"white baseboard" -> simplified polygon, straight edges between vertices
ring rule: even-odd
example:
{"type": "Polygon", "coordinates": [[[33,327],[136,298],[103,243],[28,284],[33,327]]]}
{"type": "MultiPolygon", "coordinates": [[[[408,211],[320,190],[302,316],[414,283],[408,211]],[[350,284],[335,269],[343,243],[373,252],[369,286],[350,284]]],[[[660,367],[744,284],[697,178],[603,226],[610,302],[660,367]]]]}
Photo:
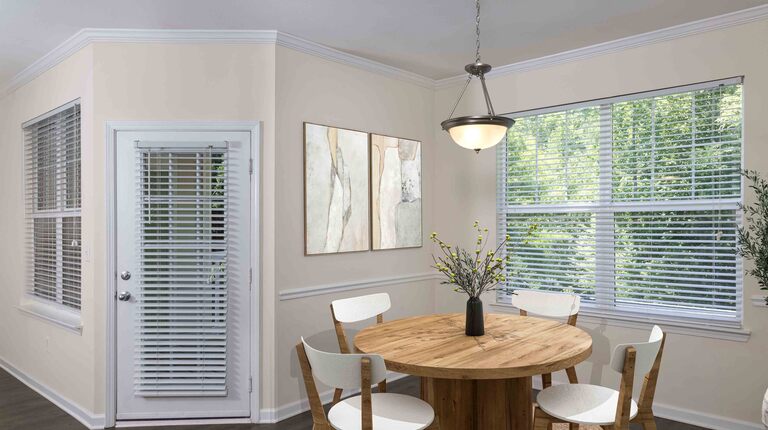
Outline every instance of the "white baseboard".
{"type": "MultiPolygon", "coordinates": [[[[307,398],[303,397],[301,399],[284,405],[276,409],[261,409],[259,423],[275,423],[292,417],[307,411],[310,409],[307,398]]],[[[319,394],[321,401],[325,404],[331,402],[333,398],[334,390],[329,390],[319,394]]],[[[392,372],[388,372],[387,382],[392,382],[403,378],[409,375],[392,372]]],[[[345,391],[345,394],[353,395],[359,392],[359,390],[353,391],[345,391]]]]}
{"type": "MultiPolygon", "coordinates": [[[[763,430],[766,428],[760,423],[740,420],[668,405],[656,402],[653,409],[658,417],[715,430],[763,430]]],[[[94,415],[82,407],[24,373],[0,357],[0,367],[90,429],[104,429],[104,415],[94,415]]],[[[309,405],[306,397],[274,409],[260,409],[259,423],[275,423],[289,418],[309,410],[309,405]]],[[[245,419],[215,421],[207,420],[193,420],[200,424],[220,424],[245,423],[251,420],[245,419]]],[[[329,390],[320,394],[321,401],[326,404],[333,399],[333,390],[329,390]]],[[[409,375],[390,372],[387,381],[392,382],[403,378],[409,375]]],[[[187,420],[170,422],[163,421],[163,425],[184,424],[194,424],[187,420]]],[[[532,386],[536,389],[541,389],[541,379],[534,377],[532,386]]],[[[122,422],[117,427],[133,427],[134,425],[122,422]]],[[[568,382],[553,380],[554,385],[568,382]]],[[[349,391],[350,395],[357,393],[349,391]]],[[[142,422],[143,426],[148,422],[142,422]]]]}
{"type": "Polygon", "coordinates": [[[186,419],[164,420],[148,420],[126,421],[117,421],[115,428],[149,427],[160,426],[176,426],[187,425],[191,426],[196,425],[215,425],[238,424],[249,424],[252,422],[250,418],[223,418],[219,419],[186,419]]]}
{"type": "Polygon", "coordinates": [[[105,419],[104,415],[94,415],[79,405],[59,394],[49,387],[37,381],[12,365],[2,358],[0,358],[0,367],[33,390],[51,402],[71,416],[90,429],[104,429],[105,423],[105,419]]]}
{"type": "MultiPolygon", "coordinates": [[[[724,417],[663,404],[655,402],[653,408],[655,415],[662,418],[715,430],[765,430],[765,427],[760,423],[751,422],[724,417]]],[[[760,407],[757,401],[756,403],[756,407],[760,407]]]]}
{"type": "Polygon", "coordinates": [[[259,418],[257,423],[262,424],[269,424],[278,422],[278,409],[272,408],[262,408],[259,412],[259,418]]]}
{"type": "MultiPolygon", "coordinates": [[[[664,404],[658,402],[654,402],[653,407],[654,415],[661,418],[714,430],[765,430],[765,428],[761,423],[751,422],[725,417],[664,404]]],[[[542,389],[541,378],[533,377],[533,388],[538,390],[542,389]]],[[[568,383],[567,380],[554,380],[551,382],[555,385],[568,383]]]]}

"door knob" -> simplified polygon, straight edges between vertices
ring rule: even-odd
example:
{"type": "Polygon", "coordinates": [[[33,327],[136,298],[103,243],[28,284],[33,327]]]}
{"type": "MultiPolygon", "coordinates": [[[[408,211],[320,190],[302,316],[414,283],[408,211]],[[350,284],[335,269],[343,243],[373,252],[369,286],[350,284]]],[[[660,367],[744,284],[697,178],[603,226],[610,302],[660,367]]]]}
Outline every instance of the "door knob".
{"type": "Polygon", "coordinates": [[[128,281],[131,277],[131,273],[128,271],[122,271],[120,275],[121,279],[128,281]]]}
{"type": "Polygon", "coordinates": [[[128,301],[131,297],[131,293],[126,291],[125,291],[118,293],[117,298],[121,301],[128,301]]]}

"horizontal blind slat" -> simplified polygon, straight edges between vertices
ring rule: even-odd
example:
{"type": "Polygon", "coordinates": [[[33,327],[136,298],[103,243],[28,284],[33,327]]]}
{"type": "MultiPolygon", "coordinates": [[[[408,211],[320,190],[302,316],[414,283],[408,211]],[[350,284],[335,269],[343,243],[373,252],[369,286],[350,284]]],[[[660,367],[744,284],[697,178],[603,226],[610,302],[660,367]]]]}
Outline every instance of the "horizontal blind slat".
{"type": "Polygon", "coordinates": [[[50,114],[23,124],[24,142],[24,167],[26,231],[26,251],[28,272],[27,291],[32,295],[76,309],[80,309],[81,263],[81,238],[80,215],[81,189],[80,103],[72,103],[55,110],[50,114]]]}
{"type": "MultiPolygon", "coordinates": [[[[741,85],[736,83],[719,86],[695,86],[695,90],[678,93],[667,91],[645,98],[634,95],[630,99],[591,103],[519,118],[497,153],[497,224],[500,239],[509,234],[507,287],[576,292],[603,309],[646,309],[651,313],[666,309],[683,310],[687,318],[698,314],[720,321],[741,319],[741,264],[735,253],[741,194],[741,85]]],[[[507,293],[499,292],[499,301],[508,301],[507,293]]]]}
{"type": "Polygon", "coordinates": [[[139,396],[159,397],[180,395],[191,396],[213,396],[226,394],[228,296],[227,291],[228,204],[230,197],[228,190],[227,148],[161,148],[148,144],[136,144],[136,195],[137,245],[140,271],[139,278],[141,290],[137,310],[137,344],[134,393],[139,396]]]}

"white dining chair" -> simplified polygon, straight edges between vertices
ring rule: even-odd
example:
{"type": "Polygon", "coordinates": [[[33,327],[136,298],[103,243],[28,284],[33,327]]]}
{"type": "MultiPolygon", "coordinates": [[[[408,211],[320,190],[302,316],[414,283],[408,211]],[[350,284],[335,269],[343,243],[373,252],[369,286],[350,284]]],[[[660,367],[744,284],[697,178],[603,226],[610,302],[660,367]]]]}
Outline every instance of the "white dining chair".
{"type": "Polygon", "coordinates": [[[617,430],[628,430],[630,423],[640,424],[644,430],[656,430],[652,406],[666,334],[657,326],[653,326],[648,342],[621,344],[614,349],[610,364],[611,369],[621,374],[621,382],[618,390],[596,385],[582,384],[571,384],[555,385],[541,391],[537,396],[537,408],[534,415],[534,430],[544,430],[554,423],[565,423],[603,426],[604,429],[617,430]],[[643,376],[642,388],[636,402],[633,396],[635,377],[643,376]]]}
{"type": "MultiPolygon", "coordinates": [[[[336,334],[339,345],[340,352],[345,353],[352,353],[351,348],[343,326],[344,323],[353,323],[362,321],[376,317],[377,323],[383,323],[383,313],[390,309],[391,305],[390,297],[386,292],[332,301],[330,308],[336,334]]],[[[335,390],[334,397],[334,402],[338,402],[341,398],[343,391],[341,388],[335,390]]],[[[386,392],[386,380],[379,384],[379,392],[386,392]]]]}
{"type": "MultiPolygon", "coordinates": [[[[521,316],[526,316],[532,314],[549,318],[566,319],[568,324],[574,326],[576,325],[578,314],[580,307],[580,296],[573,294],[556,293],[530,290],[516,290],[511,300],[512,305],[518,308],[521,316]]],[[[568,367],[566,373],[570,383],[578,383],[575,367],[568,367]]],[[[551,374],[542,374],[542,389],[551,386],[551,374]]]]}
{"type": "Polygon", "coordinates": [[[313,348],[302,338],[296,348],[309,401],[313,420],[313,430],[420,430],[424,429],[437,430],[434,411],[428,403],[415,397],[393,393],[372,393],[371,386],[386,379],[387,373],[384,360],[380,355],[367,354],[342,354],[321,351],[313,348]],[[330,409],[326,415],[315,384],[315,379],[328,386],[345,389],[361,389],[361,394],[336,402],[330,409]]]}

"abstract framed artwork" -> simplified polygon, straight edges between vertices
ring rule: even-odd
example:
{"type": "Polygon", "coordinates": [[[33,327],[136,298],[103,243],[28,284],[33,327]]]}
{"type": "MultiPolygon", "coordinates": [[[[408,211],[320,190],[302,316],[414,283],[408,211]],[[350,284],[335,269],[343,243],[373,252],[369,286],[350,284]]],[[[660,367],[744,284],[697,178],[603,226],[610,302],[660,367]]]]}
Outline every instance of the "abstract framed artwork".
{"type": "Polygon", "coordinates": [[[378,250],[417,247],[422,247],[421,142],[375,134],[371,134],[370,142],[371,176],[371,234],[372,250],[378,250]]]}
{"type": "Polygon", "coordinates": [[[312,255],[364,251],[370,250],[370,241],[369,146],[367,133],[305,122],[304,127],[305,234],[305,255],[312,255]]]}

